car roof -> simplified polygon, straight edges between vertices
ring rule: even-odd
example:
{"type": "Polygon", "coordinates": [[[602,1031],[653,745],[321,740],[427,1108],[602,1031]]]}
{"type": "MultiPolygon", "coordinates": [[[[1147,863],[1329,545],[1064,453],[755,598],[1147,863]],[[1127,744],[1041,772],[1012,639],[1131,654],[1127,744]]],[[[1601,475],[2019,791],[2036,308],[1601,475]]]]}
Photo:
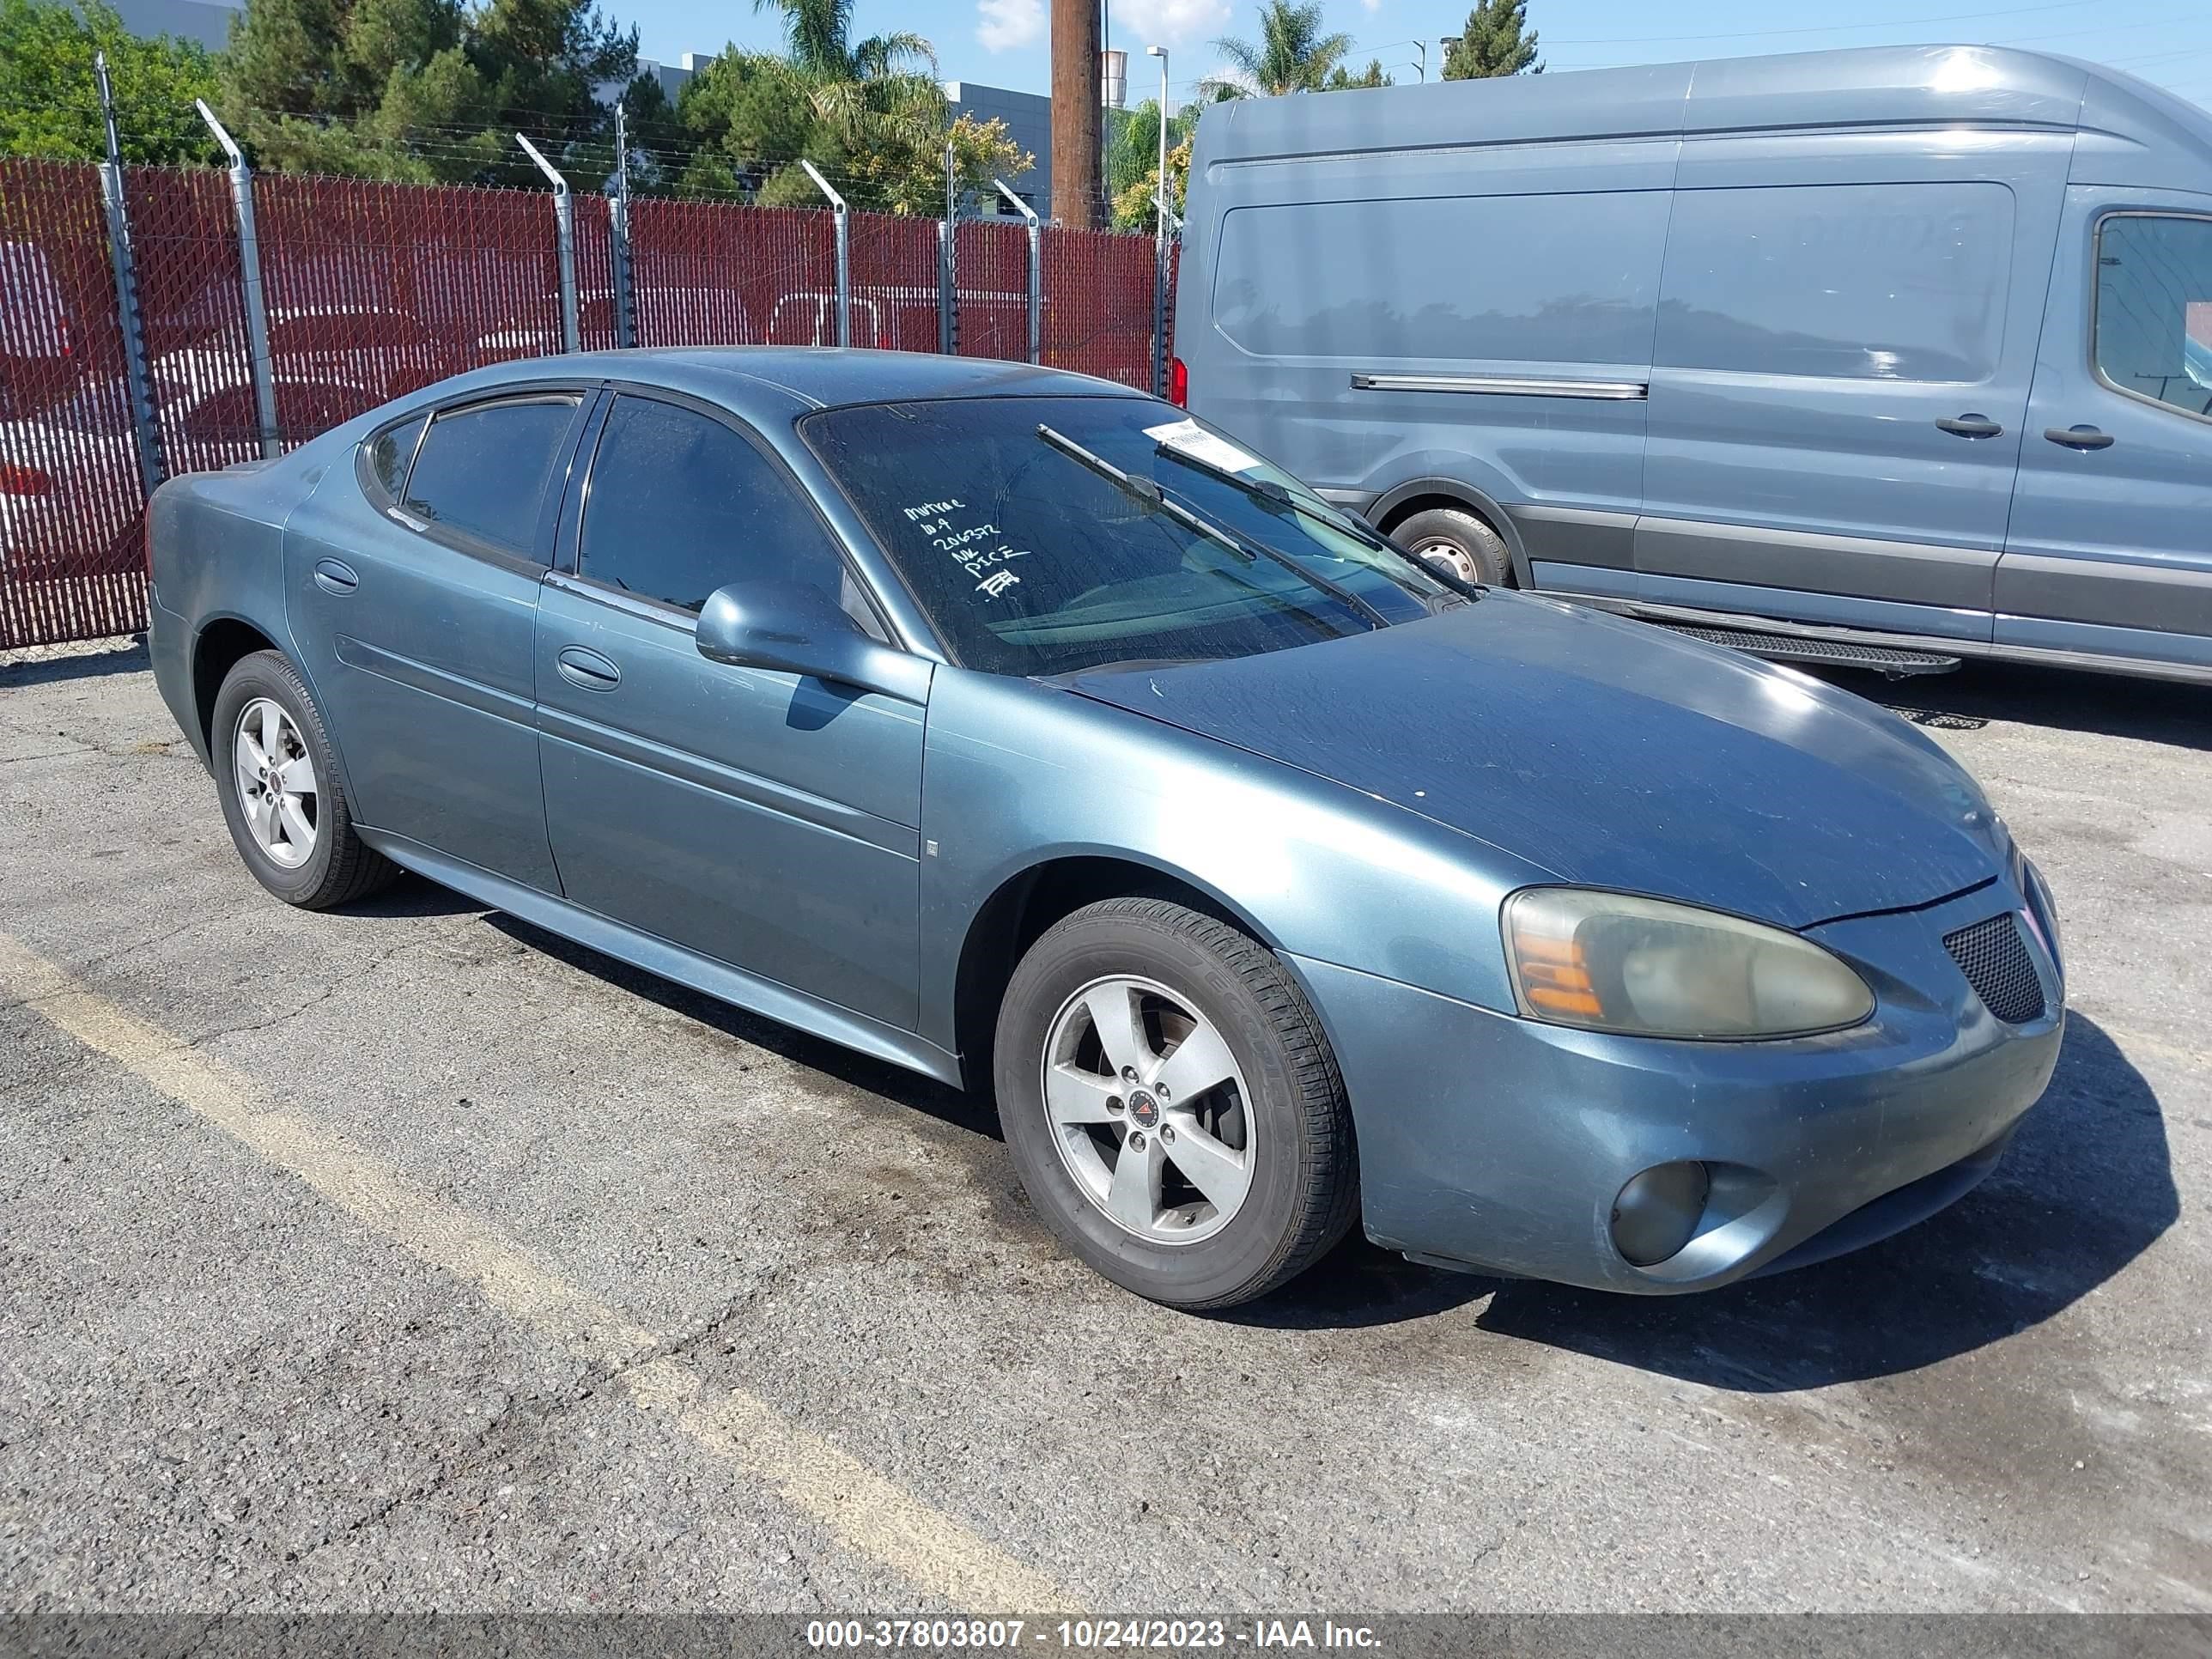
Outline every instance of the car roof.
{"type": "Polygon", "coordinates": [[[452,382],[449,390],[493,390],[504,384],[559,377],[605,377],[685,392],[755,417],[793,416],[809,409],[853,404],[1008,396],[1146,396],[1115,381],[1024,363],[907,352],[819,347],[725,346],[599,351],[520,360],[476,372],[452,382]]]}

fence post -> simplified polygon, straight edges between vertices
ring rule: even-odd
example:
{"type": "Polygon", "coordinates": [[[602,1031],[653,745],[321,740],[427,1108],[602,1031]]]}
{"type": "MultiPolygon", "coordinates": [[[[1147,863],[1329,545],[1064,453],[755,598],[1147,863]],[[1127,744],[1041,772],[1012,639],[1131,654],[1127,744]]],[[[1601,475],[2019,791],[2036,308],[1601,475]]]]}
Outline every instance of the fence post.
{"type": "Polygon", "coordinates": [[[580,349],[574,262],[574,203],[568,183],[525,134],[516,133],[518,143],[553,185],[556,225],[556,244],[561,295],[563,350],[573,355],[580,349]]]}
{"type": "Polygon", "coordinates": [[[945,355],[956,354],[957,344],[956,248],[957,214],[957,179],[954,145],[949,139],[945,148],[945,211],[939,228],[939,352],[945,355]]]}
{"type": "Polygon", "coordinates": [[[123,187],[123,175],[111,84],[104,52],[95,53],[95,72],[105,131],[106,159],[100,170],[117,301],[133,432],[143,485],[149,496],[167,476],[155,413],[123,187]]]}
{"type": "Polygon", "coordinates": [[[195,100],[197,110],[231,161],[229,174],[239,236],[245,319],[260,451],[264,459],[276,459],[282,454],[275,398],[270,335],[258,256],[252,173],[240,150],[204,100],[195,100]]]}
{"type": "Polygon", "coordinates": [[[1037,213],[1021,199],[1003,179],[993,180],[1002,196],[1021,213],[1026,221],[1028,244],[1028,361],[1033,364],[1041,362],[1041,318],[1042,307],[1041,221],[1037,213]]]}
{"type": "Polygon", "coordinates": [[[849,345],[850,285],[848,221],[848,205],[844,199],[834,190],[811,161],[802,158],[799,164],[832,204],[835,230],[836,307],[836,343],[842,348],[849,345]]]}
{"type": "Polygon", "coordinates": [[[612,204],[611,239],[616,342],[618,348],[628,349],[635,344],[635,309],[629,228],[629,186],[625,111],[618,100],[616,106],[617,189],[612,204]]]}

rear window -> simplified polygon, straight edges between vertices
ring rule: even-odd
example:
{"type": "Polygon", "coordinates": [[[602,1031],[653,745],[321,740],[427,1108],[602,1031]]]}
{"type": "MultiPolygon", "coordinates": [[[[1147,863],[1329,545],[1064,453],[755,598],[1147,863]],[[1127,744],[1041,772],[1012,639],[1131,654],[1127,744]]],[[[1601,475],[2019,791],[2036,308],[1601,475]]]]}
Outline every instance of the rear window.
{"type": "Polygon", "coordinates": [[[543,498],[562,441],[568,433],[578,400],[566,397],[483,404],[440,414],[425,434],[407,482],[404,507],[417,516],[514,551],[528,554],[532,549],[543,498]]]}

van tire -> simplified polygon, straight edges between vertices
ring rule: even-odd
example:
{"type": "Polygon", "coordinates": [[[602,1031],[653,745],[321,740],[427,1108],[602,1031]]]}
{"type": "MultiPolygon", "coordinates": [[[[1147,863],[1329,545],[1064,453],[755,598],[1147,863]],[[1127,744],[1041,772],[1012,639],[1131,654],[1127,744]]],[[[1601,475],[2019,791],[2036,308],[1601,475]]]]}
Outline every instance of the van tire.
{"type": "Polygon", "coordinates": [[[1391,532],[1393,538],[1424,560],[1466,581],[1496,586],[1513,586],[1511,560],[1506,544],[1495,530],[1470,511],[1455,507],[1434,507],[1419,511],[1401,520],[1391,532]]]}

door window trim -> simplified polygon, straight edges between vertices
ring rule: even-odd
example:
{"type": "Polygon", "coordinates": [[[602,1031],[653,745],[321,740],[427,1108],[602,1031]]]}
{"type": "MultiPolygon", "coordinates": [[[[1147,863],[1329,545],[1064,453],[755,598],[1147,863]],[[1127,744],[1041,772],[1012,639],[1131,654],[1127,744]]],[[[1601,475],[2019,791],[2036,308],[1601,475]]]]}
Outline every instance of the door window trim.
{"type": "MultiPolygon", "coordinates": [[[[2119,396],[2170,415],[2203,425],[2212,425],[2212,412],[2195,412],[2118,384],[2105,374],[2098,352],[2102,293],[2102,240],[2106,224],[2116,218],[2140,218],[2193,221],[2212,228],[2212,213],[2153,207],[2122,207],[2100,210],[2092,222],[2089,255],[2089,331],[2087,343],[2089,370],[2095,384],[2119,396]]],[[[2207,390],[2208,399],[2212,399],[2212,390],[2207,390]]]]}
{"type": "Polygon", "coordinates": [[[630,592],[589,576],[580,569],[580,544],[607,426],[620,399],[629,398],[665,404],[701,416],[726,428],[754,449],[774,475],[803,503],[838,562],[844,579],[867,609],[870,619],[860,623],[879,642],[900,650],[882,601],[811,491],[762,434],[749,422],[720,405],[671,388],[613,380],[604,383],[606,396],[590,426],[588,458],[579,453],[568,491],[564,495],[560,540],[552,569],[563,590],[612,604],[616,608],[694,633],[698,614],[669,602],[630,592]]]}
{"type": "Polygon", "coordinates": [[[465,556],[522,574],[542,573],[552,566],[554,534],[585,417],[595,410],[596,386],[565,381],[504,386],[421,405],[376,429],[356,447],[356,477],[371,503],[387,519],[408,531],[465,556]],[[542,495],[530,549],[521,549],[435,520],[424,520],[406,510],[407,489],[428,437],[441,419],[494,405],[567,403],[573,411],[568,430],[556,441],[553,466],[542,495]],[[377,437],[419,418],[423,420],[395,499],[375,477],[368,451],[377,437]]]}

